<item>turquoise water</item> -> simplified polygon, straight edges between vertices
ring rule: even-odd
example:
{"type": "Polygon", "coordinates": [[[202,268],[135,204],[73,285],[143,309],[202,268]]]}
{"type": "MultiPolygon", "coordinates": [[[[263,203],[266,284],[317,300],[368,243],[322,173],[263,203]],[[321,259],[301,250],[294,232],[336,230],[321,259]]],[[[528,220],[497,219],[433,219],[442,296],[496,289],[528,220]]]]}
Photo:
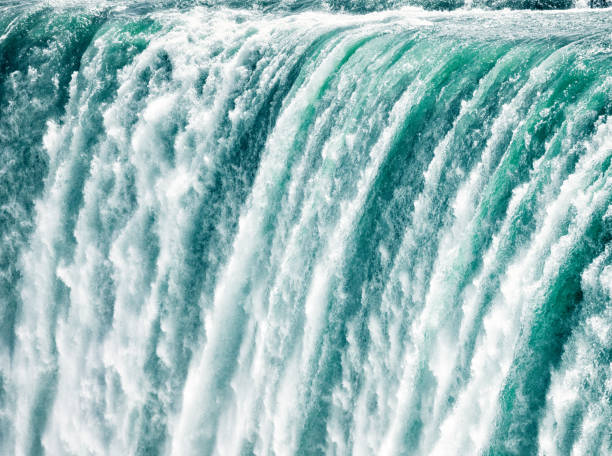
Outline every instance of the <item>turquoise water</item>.
{"type": "Polygon", "coordinates": [[[572,455],[612,455],[612,9],[496,11],[496,7],[583,7],[587,4],[443,3],[414,5],[457,10],[440,12],[394,3],[79,2],[2,3],[0,18],[0,454],[13,455],[572,455]]]}

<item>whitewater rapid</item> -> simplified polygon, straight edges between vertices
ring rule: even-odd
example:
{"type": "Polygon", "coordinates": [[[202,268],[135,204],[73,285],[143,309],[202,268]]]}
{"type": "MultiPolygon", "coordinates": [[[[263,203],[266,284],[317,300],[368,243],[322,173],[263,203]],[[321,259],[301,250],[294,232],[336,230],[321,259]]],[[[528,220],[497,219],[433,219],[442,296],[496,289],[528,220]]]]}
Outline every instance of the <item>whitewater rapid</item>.
{"type": "Polygon", "coordinates": [[[612,10],[574,10],[562,12],[460,10],[442,13],[404,7],[361,15],[320,11],[285,13],[203,6],[4,6],[0,20],[0,288],[2,322],[0,348],[0,453],[10,455],[347,455],[612,455],[612,10]]]}

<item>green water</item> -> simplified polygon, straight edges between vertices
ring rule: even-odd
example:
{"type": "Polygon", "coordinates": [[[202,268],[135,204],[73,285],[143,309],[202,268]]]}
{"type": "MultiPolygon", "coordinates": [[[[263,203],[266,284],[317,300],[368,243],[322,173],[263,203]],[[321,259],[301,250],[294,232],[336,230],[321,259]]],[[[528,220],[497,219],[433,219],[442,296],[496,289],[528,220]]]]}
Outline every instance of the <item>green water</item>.
{"type": "Polygon", "coordinates": [[[234,455],[606,455],[612,453],[612,15],[611,9],[495,11],[470,7],[574,7],[582,4],[430,4],[433,9],[461,7],[451,12],[426,11],[404,3],[154,3],[4,2],[0,14],[0,455],[53,455],[234,455]]]}

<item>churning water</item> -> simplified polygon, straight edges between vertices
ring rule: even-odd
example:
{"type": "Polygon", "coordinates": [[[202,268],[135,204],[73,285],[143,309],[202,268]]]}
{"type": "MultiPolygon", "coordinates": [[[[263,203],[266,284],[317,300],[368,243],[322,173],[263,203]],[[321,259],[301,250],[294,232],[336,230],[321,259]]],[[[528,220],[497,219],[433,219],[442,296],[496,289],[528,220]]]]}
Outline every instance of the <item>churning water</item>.
{"type": "Polygon", "coordinates": [[[564,11],[494,10],[498,7],[587,7],[581,3],[527,2],[416,3],[455,11],[420,10],[403,2],[295,2],[280,2],[3,2],[0,15],[0,455],[490,455],[611,455],[612,447],[612,10],[587,8],[564,11]]]}

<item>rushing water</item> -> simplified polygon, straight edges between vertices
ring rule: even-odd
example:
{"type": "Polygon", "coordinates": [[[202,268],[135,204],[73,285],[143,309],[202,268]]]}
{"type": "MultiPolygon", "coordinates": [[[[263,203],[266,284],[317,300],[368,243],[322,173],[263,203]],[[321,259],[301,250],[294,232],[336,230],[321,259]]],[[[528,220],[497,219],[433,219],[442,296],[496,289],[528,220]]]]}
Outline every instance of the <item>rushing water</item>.
{"type": "MultiPolygon", "coordinates": [[[[191,2],[138,3],[10,2],[0,5],[0,455],[461,455],[612,455],[612,9],[553,11],[469,10],[438,12],[378,3],[302,3],[210,4],[191,2]]],[[[521,2],[522,7],[581,5],[521,2]]],[[[514,6],[519,3],[475,2],[471,5],[514,6]]]]}

